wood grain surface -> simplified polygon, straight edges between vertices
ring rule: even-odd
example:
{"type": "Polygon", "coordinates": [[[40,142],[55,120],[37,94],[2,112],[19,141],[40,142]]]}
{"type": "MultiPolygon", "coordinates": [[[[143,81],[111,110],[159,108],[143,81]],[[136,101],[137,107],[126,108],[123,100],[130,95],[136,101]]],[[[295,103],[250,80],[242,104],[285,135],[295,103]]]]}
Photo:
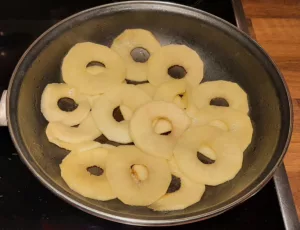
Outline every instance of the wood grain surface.
{"type": "Polygon", "coordinates": [[[250,29],[252,35],[269,54],[277,64],[284,76],[284,77],[288,84],[293,101],[294,109],[294,129],[291,143],[287,154],[284,161],[292,191],[298,214],[300,218],[300,0],[242,0],[243,5],[250,29]]]}

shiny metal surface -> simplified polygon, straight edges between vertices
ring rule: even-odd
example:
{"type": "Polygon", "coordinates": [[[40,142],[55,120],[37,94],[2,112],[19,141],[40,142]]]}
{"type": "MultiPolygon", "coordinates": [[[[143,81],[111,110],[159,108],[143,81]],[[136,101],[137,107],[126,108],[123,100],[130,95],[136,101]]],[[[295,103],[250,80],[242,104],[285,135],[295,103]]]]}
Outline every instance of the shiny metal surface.
{"type": "Polygon", "coordinates": [[[285,168],[283,162],[282,164],[276,171],[273,178],[274,178],[275,185],[277,193],[284,222],[286,230],[296,230],[300,229],[300,225],[293,198],[285,168]]]}
{"type": "Polygon", "coordinates": [[[176,225],[198,221],[217,215],[237,205],[253,195],[263,187],[272,176],[283,158],[290,140],[292,125],[292,110],[290,97],[285,82],[273,62],[257,43],[230,24],[214,16],[196,9],[169,3],[139,1],[111,4],[98,7],[79,13],[66,19],[52,27],[37,39],[29,48],[21,58],[14,72],[9,85],[7,100],[7,114],[10,133],[22,160],[39,180],[54,193],[66,201],[80,209],[99,217],[118,222],[135,225],[154,226],[176,225]],[[172,43],[185,44],[196,50],[204,60],[205,66],[204,81],[222,79],[237,82],[248,93],[251,110],[250,114],[255,130],[252,143],[245,152],[243,168],[235,179],[217,187],[208,187],[202,201],[182,211],[162,213],[152,211],[146,208],[138,207],[129,207],[116,200],[105,202],[96,201],[82,197],[69,189],[61,178],[58,165],[67,153],[47,141],[45,134],[45,128],[47,123],[40,112],[40,99],[42,91],[48,83],[61,81],[60,70],[61,60],[66,53],[76,42],[89,41],[110,45],[114,37],[126,28],[144,28],[153,32],[163,45],[172,43]]]}
{"type": "Polygon", "coordinates": [[[235,16],[236,24],[237,22],[237,27],[242,31],[249,35],[250,34],[245,15],[241,0],[231,0],[235,16]]]}

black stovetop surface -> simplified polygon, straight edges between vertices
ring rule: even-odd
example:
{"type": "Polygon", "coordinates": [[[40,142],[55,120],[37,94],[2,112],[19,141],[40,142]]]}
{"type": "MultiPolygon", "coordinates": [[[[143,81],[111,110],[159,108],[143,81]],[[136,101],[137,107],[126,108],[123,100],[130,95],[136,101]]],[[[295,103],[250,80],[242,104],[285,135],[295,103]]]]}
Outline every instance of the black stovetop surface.
{"type": "MultiPolygon", "coordinates": [[[[73,207],[61,200],[41,185],[20,160],[10,138],[7,128],[0,127],[0,141],[1,145],[0,156],[0,229],[100,229],[143,229],[143,227],[137,227],[119,224],[94,217],[73,207]]],[[[21,55],[34,39],[57,21],[81,10],[98,5],[115,1],[106,1],[86,0],[78,2],[73,1],[69,3],[65,1],[55,2],[35,0],[28,1],[11,1],[0,7],[0,88],[7,88],[12,71],[21,55]]],[[[190,229],[194,228],[209,229],[277,229],[285,229],[273,179],[260,191],[260,192],[242,204],[227,212],[211,219],[196,223],[183,226],[171,227],[173,229],[190,229]]],[[[191,6],[207,11],[235,24],[233,9],[230,0],[179,0],[175,2],[191,6]]]]}

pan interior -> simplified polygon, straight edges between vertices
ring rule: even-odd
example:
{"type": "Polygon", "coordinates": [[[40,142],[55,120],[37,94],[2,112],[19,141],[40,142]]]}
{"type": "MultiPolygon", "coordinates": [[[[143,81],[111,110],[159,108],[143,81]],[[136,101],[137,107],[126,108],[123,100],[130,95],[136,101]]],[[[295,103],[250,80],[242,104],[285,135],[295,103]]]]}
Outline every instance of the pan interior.
{"type": "Polygon", "coordinates": [[[38,176],[54,190],[73,203],[75,202],[83,209],[93,214],[101,216],[105,213],[106,218],[110,215],[149,221],[154,220],[162,220],[166,221],[181,218],[187,218],[198,215],[202,217],[231,204],[261,183],[281,157],[285,142],[288,138],[289,126],[289,107],[287,95],[279,75],[260,50],[250,41],[229,26],[204,14],[197,14],[192,11],[169,5],[162,5],[158,7],[150,7],[151,4],[133,4],[133,6],[121,8],[117,6],[91,10],[70,19],[61,24],[38,41],[23,60],[17,69],[11,89],[11,96],[9,102],[9,112],[12,126],[11,130],[19,144],[22,156],[38,176]],[[96,201],[82,197],[69,189],[60,176],[59,165],[67,152],[49,143],[45,134],[45,130],[47,123],[40,111],[41,92],[48,83],[61,82],[61,73],[60,69],[63,57],[73,45],[79,42],[89,41],[110,46],[115,37],[127,28],[142,28],[152,31],[162,45],[173,44],[184,44],[197,51],[205,63],[205,72],[203,81],[224,80],[236,82],[247,92],[250,106],[250,115],[254,129],[253,141],[244,154],[243,168],[234,179],[226,183],[215,187],[207,186],[205,194],[200,202],[182,211],[168,212],[154,212],[144,207],[130,207],[116,200],[106,202],[96,201]]]}

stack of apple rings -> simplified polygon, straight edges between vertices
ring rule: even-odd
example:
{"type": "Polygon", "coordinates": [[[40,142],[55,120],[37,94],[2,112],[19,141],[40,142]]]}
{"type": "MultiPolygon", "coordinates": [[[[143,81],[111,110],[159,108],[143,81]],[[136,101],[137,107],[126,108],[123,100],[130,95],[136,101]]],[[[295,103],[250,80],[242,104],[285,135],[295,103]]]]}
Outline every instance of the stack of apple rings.
{"type": "Polygon", "coordinates": [[[143,29],[128,29],[115,38],[110,48],[106,46],[89,42],[79,43],[72,47],[62,61],[62,78],[65,83],[51,83],[45,87],[41,100],[41,111],[48,123],[45,131],[48,141],[59,147],[70,151],[60,164],[61,176],[71,190],[87,198],[104,201],[118,199],[127,205],[138,206],[145,206],[155,211],[174,211],[184,209],[200,201],[205,191],[205,185],[216,186],[233,179],[239,172],[242,166],[244,152],[251,142],[253,133],[252,121],[248,115],[249,109],[247,94],[237,83],[225,81],[207,81],[202,84],[204,63],[198,53],[191,48],[184,45],[173,44],[162,46],[151,32],[143,29]]]}

